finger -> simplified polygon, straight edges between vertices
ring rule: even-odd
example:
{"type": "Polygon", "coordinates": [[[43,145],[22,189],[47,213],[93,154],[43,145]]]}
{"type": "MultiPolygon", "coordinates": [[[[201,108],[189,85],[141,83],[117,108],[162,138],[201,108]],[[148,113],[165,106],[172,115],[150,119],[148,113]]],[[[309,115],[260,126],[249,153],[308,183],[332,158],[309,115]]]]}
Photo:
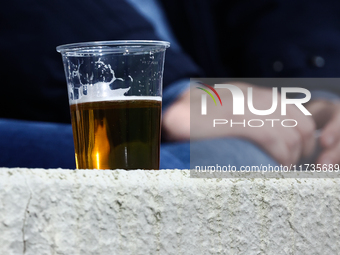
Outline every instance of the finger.
{"type": "Polygon", "coordinates": [[[316,145],[316,125],[313,119],[309,116],[304,115],[301,111],[295,108],[291,107],[287,107],[287,112],[288,116],[297,121],[298,123],[296,127],[295,127],[297,131],[300,135],[302,139],[301,140],[301,145],[302,149],[301,154],[302,157],[307,157],[312,154],[315,149],[316,145]]]}
{"type": "Polygon", "coordinates": [[[245,137],[257,143],[261,147],[279,163],[284,165],[288,165],[297,162],[300,156],[301,150],[299,134],[292,129],[285,129],[281,128],[275,128],[262,129],[261,132],[254,132],[248,133],[251,137],[245,137]]]}
{"type": "Polygon", "coordinates": [[[300,133],[298,132],[296,128],[287,128],[283,127],[285,132],[284,132],[282,137],[284,140],[286,144],[286,146],[289,152],[289,156],[288,161],[286,165],[297,163],[301,157],[302,153],[302,147],[303,149],[302,142],[302,137],[300,133]]]}
{"type": "Polygon", "coordinates": [[[308,104],[308,110],[312,115],[312,117],[316,124],[316,129],[320,129],[324,128],[325,124],[326,124],[330,121],[334,114],[335,109],[334,104],[335,103],[325,100],[321,100],[317,99],[312,101],[308,104]]]}
{"type": "Polygon", "coordinates": [[[339,158],[340,152],[340,142],[331,147],[332,148],[327,148],[326,150],[322,152],[317,161],[317,163],[322,164],[328,164],[326,165],[335,164],[339,164],[340,162],[340,156],[339,158]]]}
{"type": "Polygon", "coordinates": [[[320,138],[320,143],[322,147],[326,148],[330,148],[334,146],[335,144],[339,143],[340,139],[340,109],[338,110],[337,110],[333,117],[330,121],[324,128],[321,133],[320,138]]]}

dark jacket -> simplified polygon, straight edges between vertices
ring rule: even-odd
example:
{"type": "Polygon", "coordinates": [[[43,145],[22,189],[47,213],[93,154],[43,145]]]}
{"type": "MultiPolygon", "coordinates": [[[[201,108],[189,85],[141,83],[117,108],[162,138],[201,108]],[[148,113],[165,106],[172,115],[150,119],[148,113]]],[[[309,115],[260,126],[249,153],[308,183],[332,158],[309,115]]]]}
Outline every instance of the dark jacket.
{"type": "MultiPolygon", "coordinates": [[[[168,49],[166,56],[164,79],[164,87],[168,86],[173,82],[182,78],[202,76],[215,77],[337,77],[340,72],[340,2],[333,0],[231,0],[227,1],[217,0],[161,0],[174,31],[184,49],[191,56],[168,49]]],[[[74,0],[63,2],[53,0],[45,1],[26,1],[14,0],[6,3],[0,10],[1,93],[0,108],[0,118],[9,118],[61,122],[69,122],[69,111],[65,78],[60,54],[56,52],[55,47],[62,44],[86,41],[105,40],[158,39],[149,23],[124,0],[103,0],[99,1],[83,0],[74,0]]],[[[322,89],[338,93],[338,86],[322,86],[322,89]]]]}
{"type": "MultiPolygon", "coordinates": [[[[205,72],[208,77],[340,77],[340,2],[336,0],[229,0],[161,0],[169,21],[177,38],[184,49],[205,72]]],[[[333,85],[310,89],[323,89],[332,91],[340,94],[340,87],[333,85]]]]}
{"type": "MultiPolygon", "coordinates": [[[[1,83],[0,118],[9,118],[59,122],[70,122],[66,81],[63,69],[61,55],[56,52],[56,46],[69,43],[105,40],[145,40],[159,39],[154,32],[152,26],[133,8],[123,0],[103,0],[99,1],[83,0],[74,0],[61,2],[56,0],[40,1],[26,1],[14,0],[6,3],[0,10],[0,39],[1,65],[0,69],[1,83]]],[[[170,48],[167,50],[164,77],[164,87],[177,80],[193,76],[199,76],[200,72],[195,64],[187,55],[178,53],[170,48]]]]}

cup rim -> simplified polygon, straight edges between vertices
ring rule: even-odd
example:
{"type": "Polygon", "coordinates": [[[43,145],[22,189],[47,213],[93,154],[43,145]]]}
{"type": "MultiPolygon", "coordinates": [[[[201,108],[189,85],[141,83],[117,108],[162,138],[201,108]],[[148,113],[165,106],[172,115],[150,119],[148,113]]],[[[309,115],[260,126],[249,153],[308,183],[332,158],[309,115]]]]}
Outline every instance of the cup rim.
{"type": "Polygon", "coordinates": [[[83,42],[67,44],[64,44],[56,47],[57,52],[62,53],[81,53],[79,54],[86,53],[97,53],[101,52],[106,53],[113,53],[136,52],[145,51],[145,49],[165,49],[170,47],[170,43],[166,41],[150,40],[113,40],[111,41],[101,41],[83,42]]]}

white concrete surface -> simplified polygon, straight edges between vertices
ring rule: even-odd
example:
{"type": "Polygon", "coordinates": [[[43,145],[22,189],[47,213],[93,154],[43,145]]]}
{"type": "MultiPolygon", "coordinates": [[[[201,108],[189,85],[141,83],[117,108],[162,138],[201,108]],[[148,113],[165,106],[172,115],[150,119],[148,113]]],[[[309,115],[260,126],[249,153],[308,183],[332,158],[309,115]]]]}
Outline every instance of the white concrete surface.
{"type": "Polygon", "coordinates": [[[340,254],[340,179],[190,179],[188,171],[89,171],[10,169],[1,168],[0,173],[0,254],[30,254],[34,255],[47,254],[177,254],[309,254],[340,254]]]}

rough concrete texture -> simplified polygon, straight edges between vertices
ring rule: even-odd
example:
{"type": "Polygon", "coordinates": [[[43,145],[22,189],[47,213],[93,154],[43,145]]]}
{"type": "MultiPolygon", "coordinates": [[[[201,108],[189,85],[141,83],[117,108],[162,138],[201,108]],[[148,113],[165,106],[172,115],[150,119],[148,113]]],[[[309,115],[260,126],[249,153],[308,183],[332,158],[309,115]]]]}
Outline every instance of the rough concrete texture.
{"type": "Polygon", "coordinates": [[[0,254],[108,254],[244,254],[340,254],[340,220],[339,179],[197,179],[189,178],[189,171],[90,171],[10,169],[1,168],[0,173],[0,254]]]}

